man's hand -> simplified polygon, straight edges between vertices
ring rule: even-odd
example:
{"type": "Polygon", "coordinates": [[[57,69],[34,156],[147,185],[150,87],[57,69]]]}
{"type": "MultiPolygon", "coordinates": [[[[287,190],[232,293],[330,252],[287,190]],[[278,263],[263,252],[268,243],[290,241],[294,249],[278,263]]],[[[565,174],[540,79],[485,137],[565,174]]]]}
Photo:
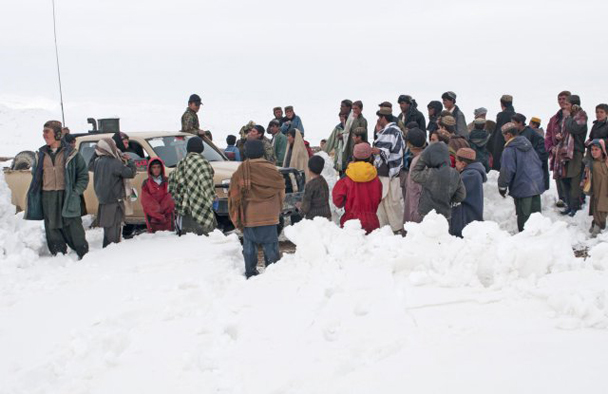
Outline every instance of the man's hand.
{"type": "Polygon", "coordinates": [[[499,188],[499,194],[504,198],[506,198],[507,188],[499,188]]]}
{"type": "Polygon", "coordinates": [[[376,147],[373,147],[371,150],[372,154],[376,155],[380,153],[380,149],[376,147]]]}
{"type": "Polygon", "coordinates": [[[559,133],[555,135],[555,138],[557,141],[561,141],[563,137],[561,133],[559,133]]]}

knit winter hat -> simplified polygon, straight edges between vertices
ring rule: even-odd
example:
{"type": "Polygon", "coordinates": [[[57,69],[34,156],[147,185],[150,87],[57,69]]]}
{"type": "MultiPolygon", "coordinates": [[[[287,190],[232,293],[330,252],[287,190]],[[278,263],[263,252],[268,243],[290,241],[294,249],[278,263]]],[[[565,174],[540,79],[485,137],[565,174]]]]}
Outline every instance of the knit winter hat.
{"type": "Polygon", "coordinates": [[[452,92],[454,91],[449,91],[444,93],[443,93],[441,97],[443,99],[447,99],[451,101],[455,101],[457,97],[456,93],[452,92]]]}
{"type": "Polygon", "coordinates": [[[456,158],[466,159],[471,161],[475,161],[476,157],[476,151],[470,148],[460,148],[456,153],[456,158]]]}
{"type": "Polygon", "coordinates": [[[320,175],[323,170],[325,164],[325,160],[321,156],[315,155],[309,159],[308,163],[308,167],[312,173],[317,174],[315,175],[320,175]]]}
{"type": "Polygon", "coordinates": [[[406,126],[405,126],[407,130],[412,129],[418,127],[418,123],[414,121],[410,121],[412,122],[408,122],[406,126]]]}
{"type": "Polygon", "coordinates": [[[372,153],[372,151],[371,147],[368,143],[364,142],[362,143],[356,144],[353,150],[353,154],[354,158],[360,160],[364,160],[369,159],[372,153]]]}
{"type": "Polygon", "coordinates": [[[533,117],[530,119],[530,123],[536,123],[540,125],[541,123],[541,119],[537,117],[533,117]]]}
{"type": "Polygon", "coordinates": [[[567,101],[573,105],[577,105],[580,106],[581,104],[580,96],[576,95],[572,95],[567,98],[567,101]]]}
{"type": "Polygon", "coordinates": [[[413,146],[417,148],[423,148],[426,143],[426,133],[422,130],[416,127],[416,128],[409,129],[406,137],[406,141],[410,143],[413,146]]]}
{"type": "Polygon", "coordinates": [[[474,110],[474,116],[477,117],[482,115],[487,114],[488,111],[485,107],[481,107],[474,110]]]}
{"type": "Polygon", "coordinates": [[[380,108],[384,108],[384,107],[388,108],[392,108],[392,103],[388,102],[389,101],[385,101],[383,102],[378,105],[380,108]]]}
{"type": "Polygon", "coordinates": [[[456,121],[454,117],[452,116],[442,116],[441,121],[441,123],[445,126],[454,126],[456,125],[456,121]]]}
{"type": "Polygon", "coordinates": [[[204,150],[204,145],[203,141],[200,137],[196,136],[194,136],[189,139],[187,143],[187,152],[189,153],[193,152],[201,154],[204,150]]]}
{"type": "Polygon", "coordinates": [[[516,130],[517,130],[516,125],[512,122],[508,122],[501,127],[501,131],[503,135],[504,134],[507,132],[517,133],[516,130]]]}
{"type": "Polygon", "coordinates": [[[251,159],[256,159],[260,158],[264,156],[264,145],[262,141],[258,139],[253,140],[248,140],[245,144],[245,154],[246,158],[251,159]]]}
{"type": "Polygon", "coordinates": [[[504,102],[507,102],[512,103],[513,101],[513,96],[505,94],[505,95],[502,96],[500,100],[504,102]]]}
{"type": "Polygon", "coordinates": [[[398,98],[398,103],[404,102],[408,104],[411,104],[413,99],[412,98],[411,96],[407,95],[400,95],[398,98]]]}

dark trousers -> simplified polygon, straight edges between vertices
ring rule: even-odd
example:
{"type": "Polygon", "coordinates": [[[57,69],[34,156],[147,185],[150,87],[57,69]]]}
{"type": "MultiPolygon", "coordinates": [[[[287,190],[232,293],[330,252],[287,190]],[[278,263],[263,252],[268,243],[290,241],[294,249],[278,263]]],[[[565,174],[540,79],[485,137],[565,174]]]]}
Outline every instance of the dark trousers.
{"type": "Polygon", "coordinates": [[[119,222],[112,226],[107,227],[103,227],[104,232],[103,243],[103,248],[104,248],[113,243],[118,243],[121,241],[122,227],[121,222],[119,222]]]}
{"type": "Polygon", "coordinates": [[[258,245],[261,245],[263,249],[265,262],[266,266],[279,261],[279,249],[277,225],[268,225],[270,226],[248,227],[244,228],[243,235],[243,254],[245,262],[246,276],[248,278],[257,274],[258,250],[258,245]]]}
{"type": "Polygon", "coordinates": [[[560,179],[561,187],[564,195],[565,201],[569,209],[574,210],[579,210],[581,206],[581,186],[580,188],[581,174],[577,174],[571,178],[564,178],[560,179]]]}
{"type": "Polygon", "coordinates": [[[189,233],[193,233],[200,236],[203,235],[207,235],[212,232],[214,228],[206,228],[196,221],[190,214],[178,217],[178,221],[181,221],[181,225],[177,230],[179,236],[189,233]]]}
{"type": "Polygon", "coordinates": [[[524,226],[531,214],[537,212],[541,212],[541,202],[540,195],[535,196],[523,198],[514,198],[515,205],[516,211],[518,228],[520,232],[524,230],[524,226]]]}
{"type": "Polygon", "coordinates": [[[89,248],[82,222],[81,217],[73,218],[62,218],[63,226],[60,228],[53,228],[52,230],[48,220],[45,216],[45,232],[48,248],[52,255],[56,255],[58,253],[67,254],[67,246],[76,251],[77,255],[81,258],[88,252],[89,248]]]}

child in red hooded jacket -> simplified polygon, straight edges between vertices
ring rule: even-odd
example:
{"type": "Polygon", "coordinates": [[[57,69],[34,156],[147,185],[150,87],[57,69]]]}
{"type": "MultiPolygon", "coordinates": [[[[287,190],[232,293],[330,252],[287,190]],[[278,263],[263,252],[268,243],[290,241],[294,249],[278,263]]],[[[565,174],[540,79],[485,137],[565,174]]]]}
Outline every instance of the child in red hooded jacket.
{"type": "Polygon", "coordinates": [[[165,167],[163,161],[159,158],[152,158],[148,165],[148,178],[143,182],[142,186],[141,201],[145,216],[148,232],[153,233],[157,231],[172,231],[174,228],[174,202],[168,190],[168,181],[165,175],[165,167]]]}
{"type": "Polygon", "coordinates": [[[342,228],[346,221],[356,219],[360,221],[362,227],[368,234],[374,230],[379,228],[379,220],[377,216],[378,207],[382,199],[382,185],[377,175],[377,169],[370,163],[371,151],[371,146],[366,142],[355,145],[353,155],[355,160],[349,164],[346,171],[346,176],[337,182],[333,189],[332,196],[334,204],[339,208],[345,207],[345,212],[340,221],[342,228]]]}

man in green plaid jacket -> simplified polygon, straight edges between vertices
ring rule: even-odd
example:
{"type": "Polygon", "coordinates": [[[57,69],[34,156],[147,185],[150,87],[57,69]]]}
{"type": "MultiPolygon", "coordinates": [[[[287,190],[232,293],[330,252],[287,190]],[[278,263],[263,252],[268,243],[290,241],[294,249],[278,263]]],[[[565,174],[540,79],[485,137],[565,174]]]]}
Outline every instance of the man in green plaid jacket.
{"type": "Polygon", "coordinates": [[[175,203],[175,208],[178,215],[176,226],[178,234],[193,233],[200,235],[206,235],[214,230],[216,226],[216,221],[213,209],[213,203],[216,196],[213,178],[215,173],[212,167],[202,154],[204,147],[203,140],[199,137],[191,137],[187,143],[187,156],[178,163],[176,169],[170,174],[168,187],[175,203]]]}

